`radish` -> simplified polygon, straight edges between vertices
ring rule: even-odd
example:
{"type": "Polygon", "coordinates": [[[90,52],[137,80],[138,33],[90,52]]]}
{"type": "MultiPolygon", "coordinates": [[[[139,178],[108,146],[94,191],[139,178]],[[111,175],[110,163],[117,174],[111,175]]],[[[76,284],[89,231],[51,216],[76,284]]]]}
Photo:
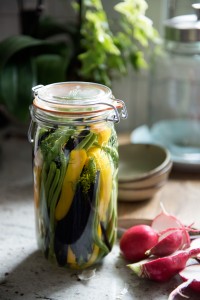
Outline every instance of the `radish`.
{"type": "Polygon", "coordinates": [[[159,233],[161,236],[163,232],[172,231],[176,229],[181,229],[182,231],[182,244],[181,244],[179,249],[187,249],[190,245],[190,239],[188,231],[190,230],[190,227],[185,227],[175,216],[168,214],[162,207],[163,210],[160,214],[156,216],[151,225],[153,229],[159,233]]]}
{"type": "Polygon", "coordinates": [[[188,266],[183,270],[179,273],[180,276],[184,282],[186,282],[190,280],[193,281],[188,285],[194,290],[200,292],[200,265],[198,264],[193,264],[195,265],[190,265],[188,266]]]}
{"type": "Polygon", "coordinates": [[[166,212],[161,212],[160,214],[156,216],[152,222],[151,226],[156,230],[156,231],[161,232],[167,229],[172,228],[182,228],[183,226],[181,222],[174,216],[169,214],[166,212]]]}
{"type": "Polygon", "coordinates": [[[150,255],[154,255],[160,257],[170,255],[176,251],[181,248],[183,238],[182,231],[179,229],[175,229],[177,230],[173,230],[172,232],[168,234],[168,232],[162,235],[158,242],[157,244],[147,251],[146,252],[145,254],[149,256],[150,255]]]}
{"type": "Polygon", "coordinates": [[[180,285],[174,290],[173,290],[169,296],[168,300],[172,300],[175,299],[176,295],[179,294],[183,295],[182,294],[181,292],[183,288],[189,287],[195,291],[200,292],[200,265],[198,264],[193,264],[195,265],[190,265],[183,269],[179,274],[182,279],[184,282],[180,285]]]}
{"type": "Polygon", "coordinates": [[[178,251],[171,255],[160,258],[156,258],[156,259],[151,258],[135,263],[128,265],[128,266],[134,273],[138,275],[138,277],[151,279],[156,281],[163,282],[168,280],[175,275],[183,269],[185,268],[186,262],[187,262],[189,258],[194,257],[199,253],[200,253],[200,248],[195,249],[187,250],[182,250],[178,251]]]}
{"type": "Polygon", "coordinates": [[[156,244],[158,240],[158,235],[153,228],[147,225],[135,225],[128,229],[122,236],[120,240],[120,248],[122,253],[126,259],[132,262],[136,262],[145,258],[146,257],[145,252],[156,244]]]}

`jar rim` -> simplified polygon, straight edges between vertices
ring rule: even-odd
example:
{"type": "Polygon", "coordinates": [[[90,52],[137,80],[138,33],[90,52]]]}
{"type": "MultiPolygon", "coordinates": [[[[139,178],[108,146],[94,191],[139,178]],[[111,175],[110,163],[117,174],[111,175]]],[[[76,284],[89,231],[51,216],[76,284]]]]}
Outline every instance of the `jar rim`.
{"type": "Polygon", "coordinates": [[[42,115],[41,113],[54,115],[63,118],[67,116],[74,118],[82,117],[100,119],[104,118],[107,120],[111,120],[115,122],[119,122],[120,118],[118,111],[118,109],[121,109],[121,118],[127,118],[127,113],[125,105],[123,101],[118,99],[115,99],[110,88],[104,85],[96,83],[88,82],[68,81],[70,82],[65,82],[53,83],[45,86],[41,85],[37,86],[32,89],[34,94],[35,98],[33,102],[33,110],[34,114],[42,115]],[[114,111],[114,115],[111,117],[109,116],[112,111],[114,111]]]}
{"type": "Polygon", "coordinates": [[[61,82],[49,84],[45,86],[41,85],[34,87],[33,91],[36,97],[41,100],[49,103],[53,103],[59,105],[67,105],[67,106],[71,105],[73,106],[82,104],[84,100],[84,105],[89,105],[97,102],[98,101],[107,100],[112,98],[112,92],[110,88],[104,85],[96,83],[90,82],[69,81],[67,82],[61,82]]]}

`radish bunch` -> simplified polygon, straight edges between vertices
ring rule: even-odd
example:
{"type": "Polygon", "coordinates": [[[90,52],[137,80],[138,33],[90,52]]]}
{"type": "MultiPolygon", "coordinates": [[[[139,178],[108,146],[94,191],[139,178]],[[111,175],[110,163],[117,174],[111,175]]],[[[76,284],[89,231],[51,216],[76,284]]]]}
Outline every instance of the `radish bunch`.
{"type": "Polygon", "coordinates": [[[182,288],[188,286],[200,292],[200,275],[196,276],[198,270],[200,273],[200,265],[196,264],[196,265],[185,267],[190,258],[200,259],[200,239],[191,243],[189,233],[192,229],[191,226],[185,227],[176,217],[171,215],[164,211],[163,211],[152,222],[151,226],[145,225],[137,225],[130,228],[124,233],[120,240],[120,247],[122,255],[131,263],[127,266],[136,274],[142,278],[146,278],[157,281],[163,282],[168,280],[177,274],[179,274],[183,281],[186,281],[171,293],[169,300],[173,300],[176,294],[180,292],[182,288]]]}

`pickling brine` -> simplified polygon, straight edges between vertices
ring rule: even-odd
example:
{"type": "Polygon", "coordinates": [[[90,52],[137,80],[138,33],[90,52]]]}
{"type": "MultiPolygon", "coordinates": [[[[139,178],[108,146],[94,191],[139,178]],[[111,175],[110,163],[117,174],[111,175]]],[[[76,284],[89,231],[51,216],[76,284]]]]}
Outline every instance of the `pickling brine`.
{"type": "Polygon", "coordinates": [[[117,184],[118,164],[117,137],[114,126],[114,122],[105,117],[105,113],[96,114],[97,110],[88,113],[93,115],[94,119],[88,121],[88,115],[84,113],[84,119],[82,119],[81,108],[75,112],[76,117],[71,115],[72,111],[61,111],[57,103],[58,112],[46,110],[38,101],[42,98],[37,95],[31,111],[34,126],[31,126],[31,140],[34,144],[33,149],[34,201],[35,205],[36,227],[38,245],[48,259],[56,262],[61,266],[76,268],[86,268],[101,261],[103,257],[110,252],[116,239],[117,207],[117,184]]]}

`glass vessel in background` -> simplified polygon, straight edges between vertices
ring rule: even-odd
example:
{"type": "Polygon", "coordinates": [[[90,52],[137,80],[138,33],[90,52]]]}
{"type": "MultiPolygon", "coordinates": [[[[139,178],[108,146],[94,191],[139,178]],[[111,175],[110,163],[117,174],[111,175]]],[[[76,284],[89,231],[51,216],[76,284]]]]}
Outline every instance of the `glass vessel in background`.
{"type": "Polygon", "coordinates": [[[199,5],[193,5],[197,13],[193,15],[178,16],[168,20],[164,24],[165,33],[164,50],[162,54],[156,58],[152,65],[150,81],[149,117],[149,121],[151,137],[153,141],[163,145],[170,150],[175,166],[182,167],[193,168],[200,167],[200,36],[199,5]]]}
{"type": "Polygon", "coordinates": [[[83,269],[97,263],[111,251],[116,237],[117,203],[118,145],[114,124],[120,120],[120,116],[126,119],[126,111],[123,101],[114,99],[111,89],[100,84],[79,82],[54,83],[46,86],[38,86],[33,89],[35,96],[31,110],[32,119],[29,131],[29,139],[33,144],[34,201],[35,205],[36,226],[38,245],[48,259],[56,262],[61,266],[83,269]]]}

